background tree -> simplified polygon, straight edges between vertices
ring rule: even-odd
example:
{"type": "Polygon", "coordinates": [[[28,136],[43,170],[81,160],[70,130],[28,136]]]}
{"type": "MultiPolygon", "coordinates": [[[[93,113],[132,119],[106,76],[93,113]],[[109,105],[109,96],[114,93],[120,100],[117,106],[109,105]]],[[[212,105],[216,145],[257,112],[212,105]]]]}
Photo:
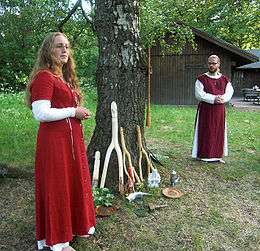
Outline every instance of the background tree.
{"type": "MultiPolygon", "coordinates": [[[[145,74],[141,60],[141,47],[140,47],[138,10],[139,8],[138,1],[128,0],[117,1],[103,0],[97,0],[94,23],[98,39],[99,55],[96,78],[97,84],[98,103],[96,114],[96,125],[88,150],[91,162],[93,163],[93,158],[95,151],[99,150],[101,153],[101,168],[108,147],[111,140],[111,111],[110,106],[112,101],[117,102],[118,112],[118,120],[119,126],[124,128],[127,145],[134,162],[137,163],[137,147],[136,126],[139,125],[143,131],[145,104],[145,74]]],[[[116,187],[118,172],[116,154],[113,152],[108,171],[107,182],[110,186],[116,187]]]]}
{"type": "MultiPolygon", "coordinates": [[[[20,1],[1,1],[0,4],[0,77],[0,91],[21,90],[25,87],[27,81],[35,59],[37,50],[46,34],[51,31],[58,31],[58,25],[66,16],[70,7],[68,0],[51,1],[47,0],[24,0],[20,1]]],[[[97,55],[96,38],[92,30],[86,22],[81,10],[78,10],[73,16],[64,26],[64,31],[70,38],[73,43],[76,61],[78,62],[78,70],[80,77],[82,76],[85,83],[93,80],[97,55]]]]}
{"type": "Polygon", "coordinates": [[[184,4],[187,9],[192,7],[192,3],[182,3],[186,1],[182,1],[178,0],[174,1],[170,0],[165,1],[149,0],[141,0],[141,6],[140,10],[141,14],[141,40],[145,48],[153,47],[157,43],[159,43],[165,51],[170,51],[173,53],[180,53],[187,42],[193,44],[193,36],[192,31],[190,26],[184,25],[190,23],[189,19],[190,17],[188,13],[183,11],[182,7],[184,4]],[[168,44],[166,39],[169,35],[174,42],[174,44],[168,44]]]}
{"type": "Polygon", "coordinates": [[[192,13],[194,18],[191,20],[191,24],[198,28],[199,28],[225,40],[243,49],[258,48],[260,47],[260,42],[258,38],[260,34],[260,2],[253,0],[244,0],[228,1],[224,0],[216,1],[195,1],[192,13]]]}
{"type": "MultiPolygon", "coordinates": [[[[176,23],[181,22],[185,24],[205,31],[213,35],[223,39],[243,49],[256,48],[260,48],[260,42],[259,38],[260,34],[260,2],[253,0],[235,0],[237,1],[225,0],[214,1],[206,0],[168,0],[164,1],[148,0],[141,0],[142,26],[141,30],[142,34],[142,41],[145,41],[145,44],[153,44],[164,36],[166,32],[173,31],[173,38],[175,38],[175,34],[182,35],[177,39],[173,39],[178,43],[173,45],[180,49],[185,41],[185,36],[190,43],[191,34],[189,32],[188,27],[184,28],[185,27],[175,29],[176,23]]],[[[180,52],[178,48],[176,52],[180,52]]]]}
{"type": "MultiPolygon", "coordinates": [[[[241,0],[237,1],[225,0],[214,1],[204,0],[167,0],[163,1],[151,0],[140,0],[140,41],[144,49],[147,48],[159,41],[163,47],[175,53],[180,53],[182,46],[187,42],[192,43],[192,34],[190,28],[179,24],[179,22],[192,26],[210,33],[215,36],[219,37],[244,49],[260,48],[260,5],[259,1],[251,0],[241,0]],[[176,43],[169,45],[163,40],[166,34],[170,34],[176,43]]],[[[23,89],[27,81],[27,77],[32,67],[38,47],[46,33],[50,31],[56,31],[59,25],[64,19],[73,6],[70,0],[15,0],[11,1],[1,0],[0,6],[0,91],[9,90],[19,90],[23,89]]],[[[83,83],[93,83],[98,53],[96,36],[80,8],[78,8],[71,18],[67,21],[63,28],[73,42],[74,52],[78,67],[79,76],[83,83]]],[[[88,17],[92,17],[95,3],[95,0],[82,0],[82,2],[88,2],[92,11],[88,17]]]]}

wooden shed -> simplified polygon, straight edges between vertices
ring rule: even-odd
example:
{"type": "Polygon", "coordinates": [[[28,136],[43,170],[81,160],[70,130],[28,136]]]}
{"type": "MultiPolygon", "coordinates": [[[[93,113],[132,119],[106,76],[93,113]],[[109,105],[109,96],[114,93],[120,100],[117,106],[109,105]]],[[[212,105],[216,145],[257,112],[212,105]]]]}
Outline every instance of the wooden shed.
{"type": "MultiPolygon", "coordinates": [[[[249,52],[242,50],[235,46],[230,44],[223,40],[210,35],[197,29],[193,29],[195,37],[195,41],[197,45],[197,49],[195,51],[188,43],[185,47],[181,55],[167,54],[164,56],[159,45],[151,48],[152,79],[151,88],[151,103],[156,104],[192,105],[197,103],[194,94],[194,84],[197,76],[207,71],[207,59],[210,54],[217,54],[221,60],[221,72],[229,77],[232,82],[234,74],[236,68],[240,66],[245,65],[257,61],[257,57],[249,52]]],[[[236,88],[235,83],[234,86],[236,88]]]]}
{"type": "Polygon", "coordinates": [[[258,62],[256,62],[244,65],[236,68],[236,71],[235,71],[233,80],[236,85],[236,91],[238,92],[234,93],[238,96],[241,96],[241,92],[239,90],[243,89],[244,88],[251,88],[256,85],[260,88],[260,50],[250,50],[249,52],[253,54],[258,57],[258,62]]]}

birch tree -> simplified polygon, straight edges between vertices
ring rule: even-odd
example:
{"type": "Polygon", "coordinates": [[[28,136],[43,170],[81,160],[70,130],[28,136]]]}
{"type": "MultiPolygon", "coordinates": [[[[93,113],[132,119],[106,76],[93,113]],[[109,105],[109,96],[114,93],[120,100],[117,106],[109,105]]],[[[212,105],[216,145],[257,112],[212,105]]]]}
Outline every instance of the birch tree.
{"type": "MultiPolygon", "coordinates": [[[[94,155],[97,150],[101,152],[101,168],[108,147],[111,140],[111,113],[110,106],[112,101],[116,101],[118,112],[118,121],[119,127],[123,127],[125,132],[125,140],[134,163],[137,163],[138,153],[137,147],[136,126],[139,125],[143,133],[145,106],[145,71],[141,60],[142,56],[142,50],[140,46],[139,35],[139,6],[138,1],[132,0],[122,0],[118,1],[106,0],[97,0],[95,12],[94,25],[98,40],[99,54],[96,77],[98,101],[96,113],[96,125],[88,150],[89,159],[92,164],[94,155]]],[[[109,163],[108,175],[106,184],[115,187],[118,179],[118,171],[116,154],[112,151],[112,157],[109,163]]]]}

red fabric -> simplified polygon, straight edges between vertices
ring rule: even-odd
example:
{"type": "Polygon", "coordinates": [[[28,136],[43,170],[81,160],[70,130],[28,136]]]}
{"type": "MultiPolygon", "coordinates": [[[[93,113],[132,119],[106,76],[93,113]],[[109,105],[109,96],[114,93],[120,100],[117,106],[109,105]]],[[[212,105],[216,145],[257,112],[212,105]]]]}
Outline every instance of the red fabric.
{"type": "MultiPolygon", "coordinates": [[[[72,240],[72,235],[86,235],[91,227],[96,225],[94,205],[91,188],[91,180],[84,142],[82,128],[80,120],[72,118],[51,122],[41,122],[38,133],[37,141],[35,167],[35,186],[36,208],[36,236],[37,240],[46,239],[46,245],[52,245],[67,242],[72,240]]],[[[51,100],[52,107],[61,108],[76,106],[74,95],[70,88],[58,77],[47,71],[40,71],[33,81],[31,87],[31,101],[42,99],[46,99],[51,100]]]]}
{"type": "MultiPolygon", "coordinates": [[[[198,108],[198,113],[199,117],[198,124],[198,149],[197,158],[220,158],[223,156],[224,142],[225,118],[225,104],[211,104],[204,102],[200,102],[198,108]]],[[[215,95],[224,95],[227,83],[229,82],[227,78],[223,75],[218,79],[214,79],[209,77],[205,73],[197,78],[203,84],[205,92],[215,95]]]]}

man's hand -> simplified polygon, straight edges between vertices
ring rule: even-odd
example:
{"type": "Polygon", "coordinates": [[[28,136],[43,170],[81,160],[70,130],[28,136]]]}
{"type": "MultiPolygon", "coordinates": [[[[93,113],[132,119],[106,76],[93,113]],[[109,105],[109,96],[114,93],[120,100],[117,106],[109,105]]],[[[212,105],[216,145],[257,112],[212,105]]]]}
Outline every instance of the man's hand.
{"type": "Polygon", "coordinates": [[[89,110],[83,107],[78,107],[76,108],[75,117],[81,120],[90,118],[91,113],[90,112],[89,110]]]}
{"type": "Polygon", "coordinates": [[[214,103],[217,104],[224,104],[225,102],[224,103],[224,99],[221,95],[217,95],[219,96],[216,96],[214,103]]]}

